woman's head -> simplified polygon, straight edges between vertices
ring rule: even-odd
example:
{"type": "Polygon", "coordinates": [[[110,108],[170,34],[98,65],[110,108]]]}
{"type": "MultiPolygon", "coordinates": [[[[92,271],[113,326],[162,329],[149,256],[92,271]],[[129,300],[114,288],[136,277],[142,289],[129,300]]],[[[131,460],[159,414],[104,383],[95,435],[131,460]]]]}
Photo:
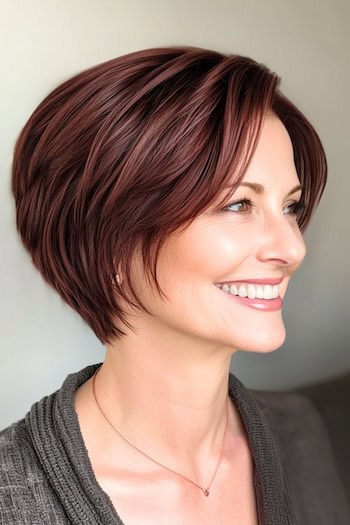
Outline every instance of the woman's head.
{"type": "MultiPolygon", "coordinates": [[[[236,55],[229,56],[209,50],[182,47],[151,49],[132,53],[98,65],[71,78],[51,92],[35,110],[19,136],[14,155],[12,188],[16,203],[17,226],[24,244],[43,277],[90,326],[103,344],[125,333],[116,324],[119,318],[132,330],[122,304],[150,313],[148,306],[140,304],[140,280],[155,291],[161,301],[166,299],[157,278],[156,266],[163,246],[194,230],[203,219],[219,220],[211,212],[229,203],[228,197],[245,177],[265,124],[269,122],[274,128],[266,126],[265,138],[277,131],[284,142],[287,162],[277,187],[276,172],[271,180],[276,191],[270,194],[270,202],[276,211],[277,199],[285,204],[285,190],[300,180],[305,207],[295,219],[292,231],[305,229],[324,189],[327,167],[323,149],[316,132],[300,111],[279,92],[279,78],[266,67],[249,58],[236,55]],[[113,279],[118,270],[122,277],[121,287],[113,279]],[[132,276],[132,261],[136,261],[138,272],[132,276]]],[[[228,258],[218,270],[226,269],[218,282],[234,276],[235,268],[228,258]]],[[[257,276],[283,275],[283,266],[265,271],[261,260],[257,276]]],[[[240,220],[233,219],[232,230],[244,231],[240,220]]],[[[272,188],[266,175],[262,184],[272,188]]],[[[300,198],[300,192],[292,196],[293,200],[300,198]]],[[[272,142],[269,154],[275,154],[272,142]]]]}

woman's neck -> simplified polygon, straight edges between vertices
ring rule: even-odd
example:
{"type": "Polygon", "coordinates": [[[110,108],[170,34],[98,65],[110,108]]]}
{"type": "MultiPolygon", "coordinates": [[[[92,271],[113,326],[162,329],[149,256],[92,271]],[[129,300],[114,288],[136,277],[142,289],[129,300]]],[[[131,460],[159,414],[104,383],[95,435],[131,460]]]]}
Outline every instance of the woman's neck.
{"type": "Polygon", "coordinates": [[[193,346],[191,351],[178,341],[176,346],[151,344],[147,344],[147,338],[143,338],[142,345],[136,339],[132,345],[129,338],[117,345],[108,347],[105,360],[97,376],[95,385],[97,398],[110,422],[126,437],[141,450],[161,463],[169,464],[169,457],[175,458],[180,470],[198,472],[203,464],[214,462],[222,450],[225,427],[228,417],[229,433],[240,432],[242,428],[238,413],[228,397],[228,376],[232,351],[201,349],[193,346]]]}

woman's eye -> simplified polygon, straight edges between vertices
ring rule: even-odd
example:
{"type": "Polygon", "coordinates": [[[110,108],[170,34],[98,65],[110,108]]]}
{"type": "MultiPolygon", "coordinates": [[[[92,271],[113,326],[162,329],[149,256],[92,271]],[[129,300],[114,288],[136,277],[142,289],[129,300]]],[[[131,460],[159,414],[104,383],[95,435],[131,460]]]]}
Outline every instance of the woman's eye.
{"type": "Polygon", "coordinates": [[[295,202],[289,205],[287,208],[291,209],[291,212],[287,214],[299,215],[304,209],[306,205],[306,204],[300,201],[299,202],[295,202]]]}
{"type": "Polygon", "coordinates": [[[249,208],[254,207],[254,206],[253,202],[249,199],[244,199],[231,203],[223,209],[228,210],[238,212],[242,213],[246,213],[247,212],[249,208]],[[232,209],[235,207],[237,209],[232,209]]]}
{"type": "MultiPolygon", "coordinates": [[[[238,201],[233,202],[226,206],[223,210],[227,210],[240,213],[246,213],[255,206],[253,202],[249,198],[245,198],[238,201]]],[[[304,209],[306,205],[300,201],[295,201],[285,208],[289,210],[286,214],[290,215],[294,215],[298,216],[304,209]]]]}

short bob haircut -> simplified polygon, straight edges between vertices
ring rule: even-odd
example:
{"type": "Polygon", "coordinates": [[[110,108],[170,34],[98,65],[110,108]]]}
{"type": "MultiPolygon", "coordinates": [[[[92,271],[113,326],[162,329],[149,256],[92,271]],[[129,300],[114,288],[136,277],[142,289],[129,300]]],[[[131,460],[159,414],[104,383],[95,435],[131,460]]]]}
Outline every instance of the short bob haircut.
{"type": "Polygon", "coordinates": [[[327,176],[327,161],[320,139],[310,122],[279,90],[280,78],[265,66],[248,57],[223,54],[212,50],[183,46],[141,50],[101,63],[70,78],[54,89],[40,104],[26,123],[16,142],[12,171],[12,192],[15,197],[17,230],[36,267],[43,277],[92,329],[99,340],[105,345],[127,334],[115,325],[120,320],[133,331],[117,298],[123,297],[128,304],[150,313],[137,297],[130,278],[130,263],[136,248],[140,248],[145,275],[161,296],[165,297],[157,281],[156,268],[159,250],[171,233],[182,230],[223,195],[218,207],[222,206],[226,197],[225,191],[234,180],[237,186],[243,176],[258,142],[264,116],[273,113],[282,121],[292,141],[295,165],[302,188],[302,199],[305,206],[297,219],[301,232],[305,229],[325,187],[327,176]],[[123,281],[120,287],[116,279],[116,271],[121,271],[123,281]],[[126,294],[126,284],[133,298],[126,294]]]}

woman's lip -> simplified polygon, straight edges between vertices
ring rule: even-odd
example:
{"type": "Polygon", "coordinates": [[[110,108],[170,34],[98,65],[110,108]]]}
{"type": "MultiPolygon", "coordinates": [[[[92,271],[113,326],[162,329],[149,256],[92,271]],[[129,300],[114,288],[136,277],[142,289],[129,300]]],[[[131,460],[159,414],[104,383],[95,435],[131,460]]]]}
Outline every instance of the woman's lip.
{"type": "Polygon", "coordinates": [[[241,304],[261,311],[273,311],[280,310],[283,306],[283,300],[280,296],[276,298],[267,300],[255,298],[256,299],[250,299],[247,297],[243,297],[237,296],[221,290],[228,298],[230,300],[236,301],[241,304]]]}
{"type": "Polygon", "coordinates": [[[237,301],[243,305],[263,311],[271,311],[280,310],[283,305],[283,301],[281,297],[276,297],[278,298],[268,300],[260,299],[254,299],[244,298],[236,296],[230,294],[226,295],[231,295],[232,299],[237,301]]]}
{"type": "Polygon", "coordinates": [[[238,283],[243,284],[245,283],[250,284],[272,285],[276,285],[280,284],[283,280],[283,277],[277,279],[268,278],[264,279],[253,279],[245,280],[227,281],[216,283],[217,284],[234,284],[238,283]]]}

